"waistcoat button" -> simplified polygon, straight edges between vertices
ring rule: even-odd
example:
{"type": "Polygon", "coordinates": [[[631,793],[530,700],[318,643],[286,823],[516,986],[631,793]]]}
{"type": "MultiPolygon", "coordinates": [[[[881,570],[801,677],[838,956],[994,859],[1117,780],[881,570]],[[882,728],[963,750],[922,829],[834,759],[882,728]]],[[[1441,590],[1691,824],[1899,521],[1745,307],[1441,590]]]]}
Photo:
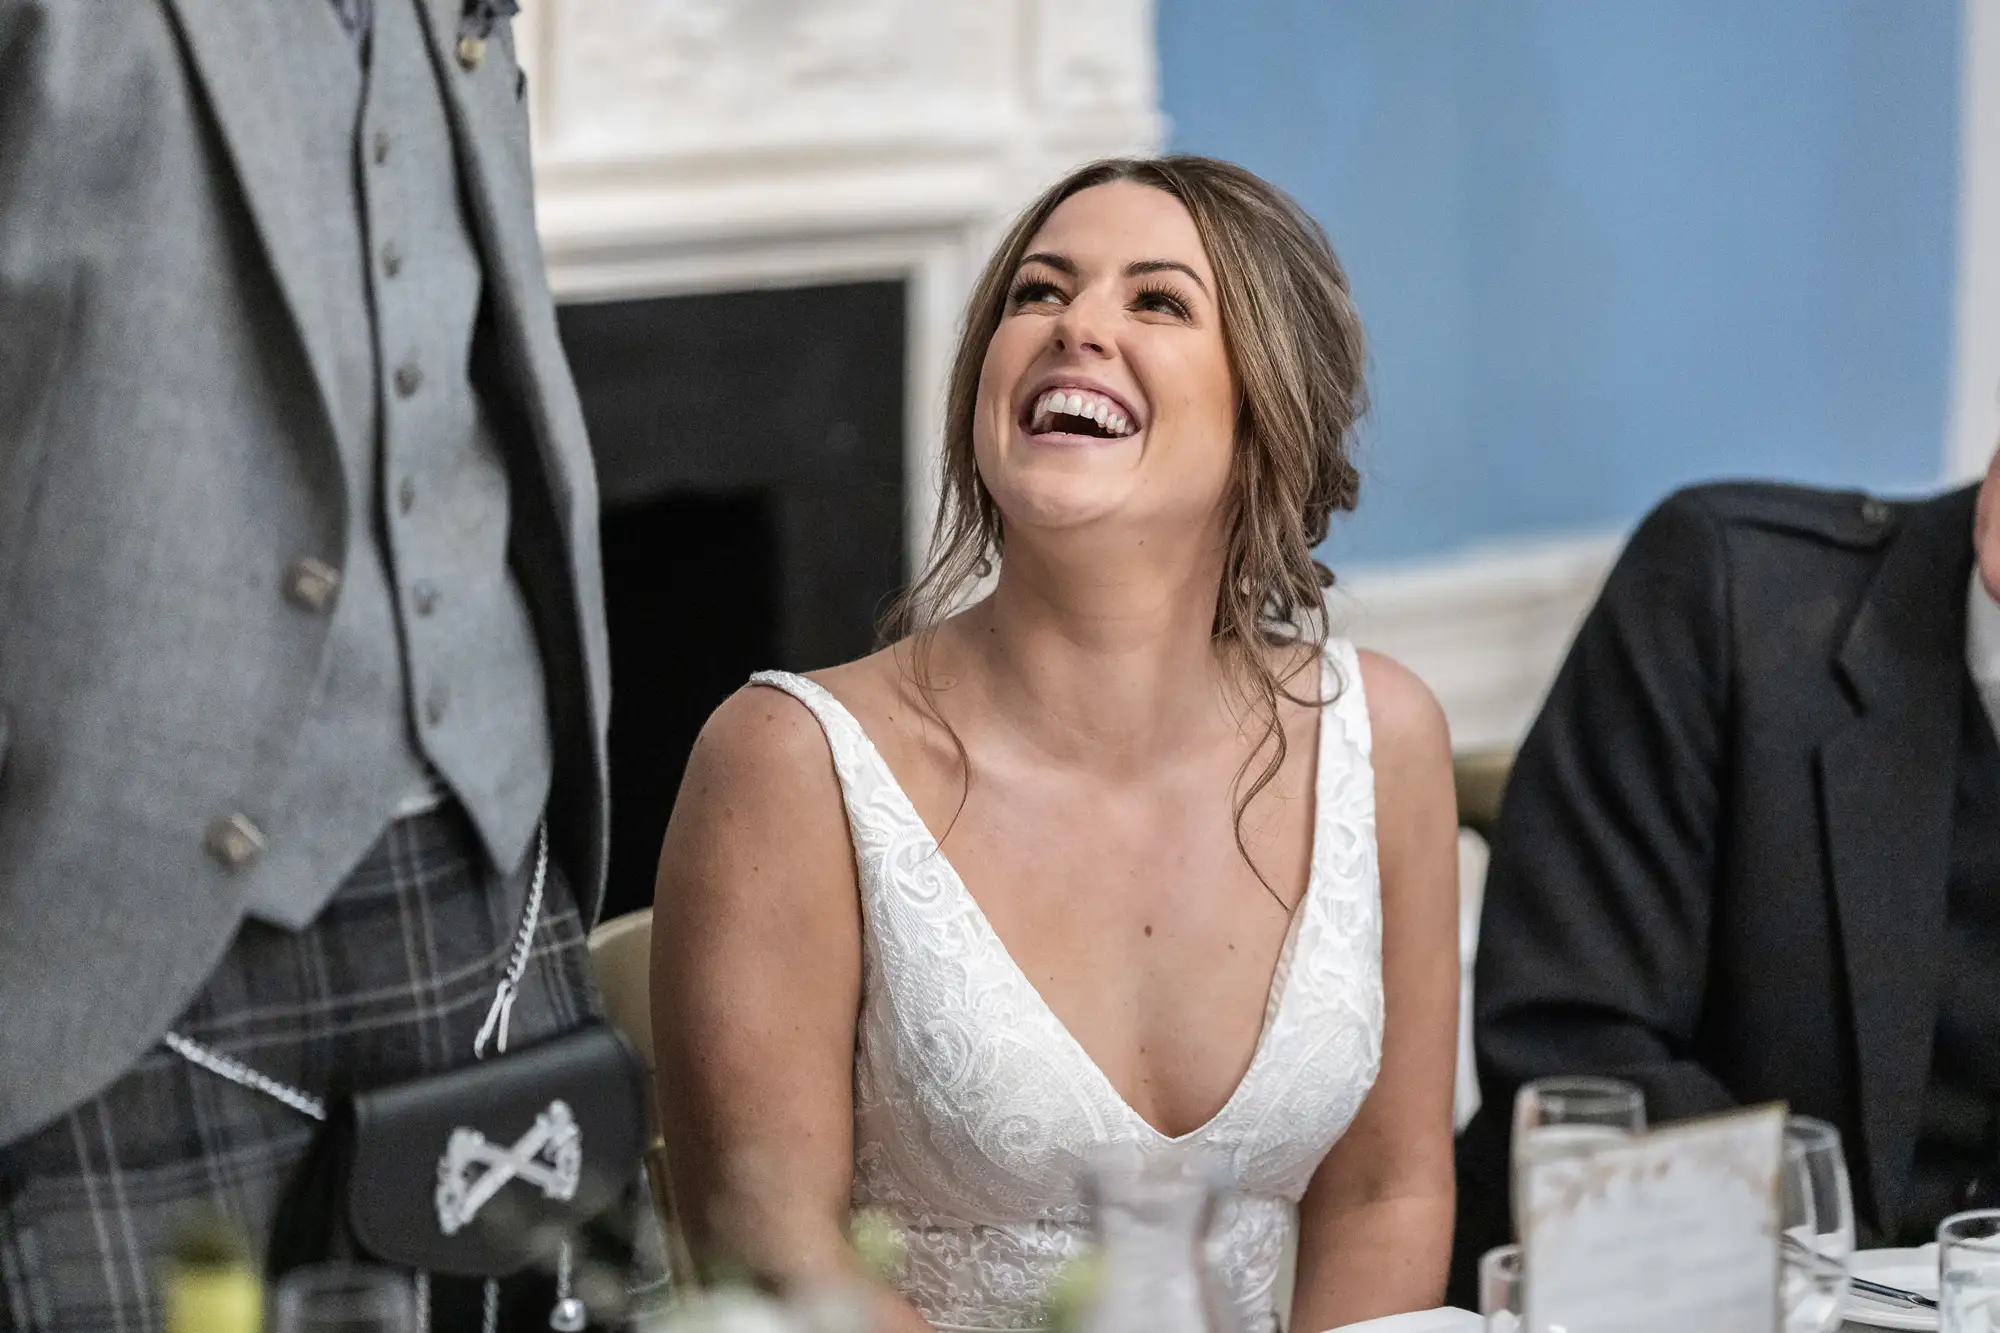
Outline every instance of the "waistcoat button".
{"type": "Polygon", "coordinates": [[[308,556],[295,561],[288,569],[285,576],[285,591],[288,598],[301,608],[317,613],[324,613],[331,607],[343,578],[340,570],[314,557],[308,556]]]}

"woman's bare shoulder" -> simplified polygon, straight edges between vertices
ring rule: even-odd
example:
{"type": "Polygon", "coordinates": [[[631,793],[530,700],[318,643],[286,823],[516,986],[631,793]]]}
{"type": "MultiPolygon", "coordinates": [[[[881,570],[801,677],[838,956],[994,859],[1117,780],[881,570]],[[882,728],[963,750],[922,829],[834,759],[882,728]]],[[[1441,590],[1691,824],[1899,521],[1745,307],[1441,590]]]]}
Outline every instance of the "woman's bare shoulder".
{"type": "MultiPolygon", "coordinates": [[[[701,808],[718,799],[731,803],[736,816],[755,824],[777,808],[789,818],[824,808],[829,819],[841,816],[839,783],[822,723],[804,700],[777,685],[752,683],[736,691],[714,711],[698,736],[682,786],[679,805],[701,808]],[[755,795],[755,800],[735,805],[736,798],[755,795]]],[[[897,644],[859,659],[807,673],[804,678],[826,692],[891,759],[927,746],[937,728],[912,675],[907,644],[897,644]]]]}
{"type": "MultiPolygon", "coordinates": [[[[780,688],[748,684],[729,697],[710,715],[691,752],[669,823],[661,867],[661,887],[675,880],[723,892],[744,867],[797,871],[823,865],[834,879],[851,870],[844,805],[830,747],[817,719],[804,703],[780,688]]],[[[794,880],[795,888],[815,876],[794,880]]]]}
{"type": "Polygon", "coordinates": [[[689,761],[682,799],[715,785],[758,789],[816,777],[833,781],[830,753],[822,728],[807,704],[786,691],[773,686],[747,684],[715,708],[699,734],[689,761]]]}
{"type": "Polygon", "coordinates": [[[1431,689],[1411,670],[1386,655],[1365,648],[1357,653],[1369,720],[1376,766],[1414,764],[1422,768],[1441,768],[1449,776],[1450,740],[1447,718],[1431,689]]]}

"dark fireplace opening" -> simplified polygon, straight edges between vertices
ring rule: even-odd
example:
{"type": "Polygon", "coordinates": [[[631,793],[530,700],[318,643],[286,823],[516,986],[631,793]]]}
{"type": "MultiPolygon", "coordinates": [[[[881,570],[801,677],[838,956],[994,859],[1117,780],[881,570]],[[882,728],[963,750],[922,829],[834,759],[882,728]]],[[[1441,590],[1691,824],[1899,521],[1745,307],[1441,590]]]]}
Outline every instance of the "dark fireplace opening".
{"type": "Polygon", "coordinates": [[[777,662],[775,544],[768,502],[756,492],[725,495],[678,495],[604,510],[601,522],[614,703],[609,755],[610,786],[614,796],[609,875],[617,900],[607,897],[607,915],[642,907],[651,902],[651,880],[664,828],[691,748],[710,711],[753,672],[777,662]],[[676,577],[671,571],[728,571],[711,578],[676,577]],[[702,651],[686,651],[690,642],[699,642],[702,651]]]}
{"type": "Polygon", "coordinates": [[[558,316],[598,465],[613,692],[610,745],[612,825],[606,917],[650,905],[659,844],[695,737],[709,713],[756,669],[812,670],[870,652],[878,615],[905,577],[903,454],[905,299],[901,282],[873,282],[565,305],[558,316]]]}

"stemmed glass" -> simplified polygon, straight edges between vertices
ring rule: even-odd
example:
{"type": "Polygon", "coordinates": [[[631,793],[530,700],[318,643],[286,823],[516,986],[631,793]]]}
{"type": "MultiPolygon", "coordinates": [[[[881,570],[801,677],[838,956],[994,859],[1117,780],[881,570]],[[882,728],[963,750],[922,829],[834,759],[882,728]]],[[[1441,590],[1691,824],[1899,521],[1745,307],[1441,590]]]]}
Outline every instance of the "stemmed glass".
{"type": "Polygon", "coordinates": [[[416,1305],[413,1284],[406,1275],[384,1267],[327,1262],[289,1271],[278,1283],[273,1300],[275,1333],[416,1333],[416,1305]]]}
{"type": "Polygon", "coordinates": [[[1825,1121],[1794,1115],[1786,1123],[1780,1178],[1782,1289],[1786,1333],[1829,1333],[1839,1325],[1850,1280],[1855,1238],[1855,1224],[1848,1176],[1838,1131],[1825,1121]]]}

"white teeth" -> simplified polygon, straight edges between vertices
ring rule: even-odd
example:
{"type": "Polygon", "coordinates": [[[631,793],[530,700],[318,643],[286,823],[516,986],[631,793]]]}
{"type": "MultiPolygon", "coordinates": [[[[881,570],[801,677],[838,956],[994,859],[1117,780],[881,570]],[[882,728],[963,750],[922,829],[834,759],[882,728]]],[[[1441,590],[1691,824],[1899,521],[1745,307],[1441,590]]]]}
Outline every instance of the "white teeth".
{"type": "Polygon", "coordinates": [[[1057,389],[1045,392],[1036,403],[1031,420],[1031,429],[1038,433],[1049,430],[1054,424],[1050,418],[1057,414],[1081,417],[1092,421],[1115,437],[1132,434],[1131,422],[1109,398],[1093,392],[1057,389]]]}

